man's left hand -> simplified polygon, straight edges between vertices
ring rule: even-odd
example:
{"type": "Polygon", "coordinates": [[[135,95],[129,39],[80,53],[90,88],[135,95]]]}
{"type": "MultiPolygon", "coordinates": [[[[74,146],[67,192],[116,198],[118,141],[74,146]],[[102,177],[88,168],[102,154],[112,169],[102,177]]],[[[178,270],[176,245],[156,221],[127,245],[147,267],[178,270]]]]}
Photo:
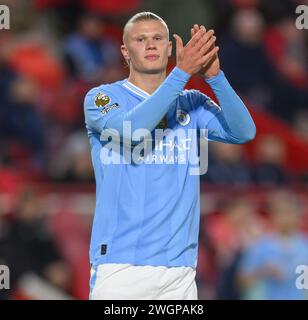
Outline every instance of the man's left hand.
{"type": "MultiPolygon", "coordinates": [[[[202,76],[206,77],[204,78],[209,78],[215,76],[219,73],[220,69],[220,64],[217,52],[210,61],[205,65],[204,64],[204,68],[200,70],[199,74],[202,76]]],[[[193,28],[191,30],[191,36],[193,36],[200,28],[198,24],[195,24],[193,28]]],[[[210,30],[206,32],[213,32],[213,30],[210,30]]],[[[211,49],[215,46],[215,42],[211,48],[211,49]]]]}

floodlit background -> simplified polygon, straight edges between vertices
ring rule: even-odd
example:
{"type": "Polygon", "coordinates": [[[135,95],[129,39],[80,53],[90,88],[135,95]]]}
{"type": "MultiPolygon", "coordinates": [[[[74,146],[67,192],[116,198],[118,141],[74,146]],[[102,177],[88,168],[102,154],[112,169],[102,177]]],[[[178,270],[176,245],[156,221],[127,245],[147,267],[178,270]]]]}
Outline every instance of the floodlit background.
{"type": "MultiPolygon", "coordinates": [[[[188,41],[191,27],[196,22],[216,30],[222,68],[232,85],[248,105],[257,126],[257,138],[245,146],[210,143],[209,173],[201,177],[201,222],[197,276],[200,299],[303,299],[307,291],[296,288],[296,265],[308,265],[308,243],[305,237],[308,230],[308,31],[295,29],[295,8],[305,0],[108,0],[13,0],[0,2],[9,6],[11,15],[11,30],[0,30],[0,264],[10,266],[11,290],[0,290],[0,297],[4,299],[87,299],[89,275],[88,248],[95,201],[95,187],[83,115],[83,99],[86,92],[96,85],[123,79],[129,74],[120,55],[122,28],[129,17],[138,11],[149,10],[163,17],[169,25],[171,34],[175,32],[188,41]]],[[[213,97],[209,87],[198,77],[191,80],[187,87],[198,89],[213,97]]],[[[170,69],[176,64],[173,57],[170,61],[170,69]]]]}

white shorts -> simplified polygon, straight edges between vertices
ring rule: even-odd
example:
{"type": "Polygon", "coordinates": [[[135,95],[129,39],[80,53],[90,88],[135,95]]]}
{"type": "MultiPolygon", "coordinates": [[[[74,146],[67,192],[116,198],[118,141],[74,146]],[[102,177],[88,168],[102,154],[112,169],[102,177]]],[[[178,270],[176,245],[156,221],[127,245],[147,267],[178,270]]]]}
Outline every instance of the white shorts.
{"type": "Polygon", "coordinates": [[[91,269],[91,287],[90,300],[180,300],[197,300],[197,288],[195,280],[196,270],[190,267],[138,266],[127,264],[103,264],[91,269]]]}

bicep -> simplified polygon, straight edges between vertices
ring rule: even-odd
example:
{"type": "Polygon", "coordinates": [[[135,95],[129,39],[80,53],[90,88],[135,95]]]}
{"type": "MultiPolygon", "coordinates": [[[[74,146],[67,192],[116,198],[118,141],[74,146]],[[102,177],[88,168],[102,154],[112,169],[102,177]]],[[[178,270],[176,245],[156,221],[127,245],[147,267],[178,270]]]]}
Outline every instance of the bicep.
{"type": "Polygon", "coordinates": [[[219,105],[216,104],[211,98],[197,90],[193,90],[193,109],[195,110],[197,117],[197,123],[198,129],[206,129],[207,131],[208,139],[213,141],[230,142],[230,138],[227,132],[228,128],[223,116],[223,113],[219,105]]]}
{"type": "Polygon", "coordinates": [[[205,125],[205,127],[208,131],[208,139],[214,141],[222,142],[227,143],[236,143],[236,142],[229,133],[228,126],[226,122],[222,113],[223,112],[219,112],[217,113],[211,117],[209,121],[202,121],[202,117],[199,118],[201,123],[201,125],[205,125]]]}
{"type": "Polygon", "coordinates": [[[199,92],[197,95],[196,107],[198,116],[198,129],[207,129],[208,139],[214,141],[222,142],[232,144],[238,144],[242,143],[246,141],[245,139],[239,139],[238,135],[234,134],[234,127],[231,131],[227,121],[224,112],[221,107],[214,102],[211,98],[199,92]]]}

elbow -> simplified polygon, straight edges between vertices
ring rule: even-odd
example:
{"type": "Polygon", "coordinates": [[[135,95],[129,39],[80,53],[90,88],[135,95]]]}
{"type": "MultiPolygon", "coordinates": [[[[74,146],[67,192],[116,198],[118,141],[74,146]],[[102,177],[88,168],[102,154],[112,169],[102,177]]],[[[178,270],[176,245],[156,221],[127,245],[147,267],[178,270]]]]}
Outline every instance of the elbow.
{"type": "Polygon", "coordinates": [[[237,142],[238,144],[242,144],[247,143],[251,141],[255,138],[256,134],[256,127],[254,123],[252,123],[250,127],[245,130],[246,131],[242,133],[240,137],[238,137],[237,142]]]}
{"type": "Polygon", "coordinates": [[[249,130],[248,129],[245,135],[245,139],[244,143],[254,140],[254,139],[256,135],[256,127],[254,123],[253,122],[249,130]]]}

